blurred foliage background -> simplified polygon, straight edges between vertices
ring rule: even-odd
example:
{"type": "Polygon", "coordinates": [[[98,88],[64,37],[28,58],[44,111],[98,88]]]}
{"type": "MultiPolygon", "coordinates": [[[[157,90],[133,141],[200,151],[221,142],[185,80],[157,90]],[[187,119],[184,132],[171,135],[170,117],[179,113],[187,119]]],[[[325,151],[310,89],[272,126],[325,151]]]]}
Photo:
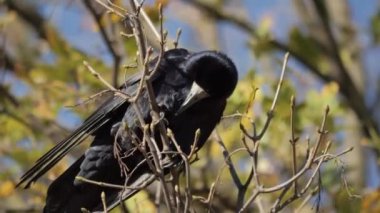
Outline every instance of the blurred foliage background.
{"type": "MultiPolygon", "coordinates": [[[[380,72],[379,68],[380,50],[380,2],[373,0],[366,1],[276,0],[264,1],[252,0],[146,0],[145,9],[155,23],[158,19],[157,3],[164,4],[164,24],[171,39],[175,38],[177,28],[183,28],[179,46],[192,50],[217,49],[226,53],[235,61],[240,73],[240,81],[225,111],[226,115],[244,111],[255,88],[259,89],[249,114],[253,117],[259,128],[263,125],[273,97],[281,68],[282,57],[287,51],[291,54],[287,73],[273,122],[261,143],[259,173],[265,178],[265,185],[273,185],[291,176],[290,115],[290,96],[296,96],[296,133],[300,138],[297,157],[302,161],[306,152],[307,138],[314,142],[325,106],[330,105],[331,113],[327,124],[333,144],[333,149],[337,151],[353,146],[354,150],[339,160],[333,161],[324,166],[322,178],[321,212],[380,212],[380,164],[380,72]],[[342,179],[342,169],[349,184],[348,190],[344,185],[342,179]],[[351,198],[350,193],[359,194],[362,198],[351,198]]],[[[105,89],[103,85],[86,71],[82,63],[86,59],[102,76],[115,85],[119,84],[134,70],[124,68],[134,63],[136,48],[134,40],[120,36],[120,32],[129,33],[118,17],[108,13],[92,0],[0,0],[0,210],[39,210],[43,205],[48,184],[82,153],[84,147],[80,147],[63,160],[29,190],[15,190],[14,186],[21,174],[33,164],[37,158],[62,139],[82,121],[96,106],[96,100],[70,108],[94,94],[105,89]]],[[[206,196],[224,162],[220,146],[211,137],[209,143],[202,149],[199,160],[192,165],[192,178],[193,194],[206,196]]],[[[229,173],[225,170],[218,185],[212,208],[215,212],[234,211],[236,192],[229,173]]],[[[217,129],[230,151],[242,147],[239,123],[235,118],[225,118],[217,129]]],[[[152,195],[149,191],[140,193],[127,202],[130,211],[151,212],[154,208],[152,195]]],[[[249,156],[237,154],[232,158],[241,176],[249,176],[249,156]]],[[[316,197],[308,202],[303,211],[315,211],[316,197]]],[[[270,207],[274,199],[270,194],[262,197],[264,205],[270,207]]],[[[283,211],[293,211],[301,202],[295,202],[283,211]]],[[[115,4],[126,6],[128,1],[114,0],[115,4]]],[[[250,211],[258,210],[252,204],[250,211]]]]}

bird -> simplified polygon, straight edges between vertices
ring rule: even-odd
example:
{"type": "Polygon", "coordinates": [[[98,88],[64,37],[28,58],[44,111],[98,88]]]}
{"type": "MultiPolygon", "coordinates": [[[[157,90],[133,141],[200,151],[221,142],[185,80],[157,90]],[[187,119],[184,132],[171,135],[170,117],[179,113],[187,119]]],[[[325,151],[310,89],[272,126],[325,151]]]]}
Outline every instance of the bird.
{"type": "MultiPolygon", "coordinates": [[[[134,106],[124,96],[114,93],[109,97],[76,129],[67,137],[56,145],[40,158],[36,162],[21,178],[16,187],[28,188],[56,164],[75,147],[80,144],[89,136],[93,136],[93,140],[85,153],[49,185],[44,211],[48,213],[61,212],[81,212],[82,208],[92,211],[103,211],[101,193],[104,192],[107,208],[111,209],[119,204],[119,202],[129,198],[140,190],[133,187],[143,183],[151,183],[156,177],[147,164],[146,157],[136,144],[143,143],[144,132],[140,118],[146,123],[152,122],[149,100],[149,92],[142,88],[134,106]],[[76,177],[82,177],[89,180],[117,185],[126,185],[131,187],[123,190],[119,188],[103,187],[80,180],[76,177]],[[121,167],[115,152],[115,142],[123,157],[119,158],[126,167],[121,167]]],[[[228,98],[233,92],[237,84],[238,78],[237,68],[231,59],[222,52],[210,50],[195,52],[182,48],[178,48],[165,51],[159,60],[158,57],[148,64],[151,84],[155,99],[160,112],[159,114],[166,128],[171,130],[175,139],[183,152],[188,155],[193,149],[194,138],[198,130],[199,136],[196,151],[202,147],[222,117],[228,98]],[[156,71],[152,71],[157,63],[156,71]]],[[[140,72],[127,79],[119,89],[124,95],[133,96],[139,91],[140,82],[144,75],[140,72]]],[[[181,163],[180,157],[164,162],[163,167],[166,173],[174,164],[181,163]]],[[[157,129],[153,135],[160,149],[164,146],[157,129]]],[[[172,142],[168,149],[175,150],[172,142]]]]}

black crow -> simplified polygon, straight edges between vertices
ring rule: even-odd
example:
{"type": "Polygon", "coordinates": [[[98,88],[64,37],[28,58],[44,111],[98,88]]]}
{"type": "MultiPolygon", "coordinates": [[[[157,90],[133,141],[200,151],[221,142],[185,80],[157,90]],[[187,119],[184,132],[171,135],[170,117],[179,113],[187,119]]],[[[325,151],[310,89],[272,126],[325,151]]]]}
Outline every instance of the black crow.
{"type": "MultiPolygon", "coordinates": [[[[151,183],[155,178],[141,151],[137,148],[136,143],[142,143],[143,133],[135,108],[122,96],[113,94],[91,115],[69,136],[54,147],[39,159],[33,167],[23,175],[17,186],[23,185],[26,189],[41,176],[50,169],[70,151],[90,135],[94,136],[92,144],[82,156],[51,184],[48,190],[44,212],[80,212],[81,207],[94,212],[103,210],[100,193],[104,191],[108,208],[112,208],[122,200],[126,199],[136,193],[139,189],[128,189],[124,190],[99,186],[76,179],[79,176],[95,181],[128,186],[137,186],[142,183],[151,183]],[[126,167],[121,167],[114,152],[115,142],[122,157],[122,163],[126,167]]],[[[233,91],[237,83],[237,71],[232,61],[222,53],[214,51],[205,51],[193,53],[185,49],[173,49],[165,52],[156,71],[151,78],[154,94],[166,127],[171,129],[175,138],[184,153],[190,154],[196,131],[200,129],[200,135],[197,144],[197,149],[201,148],[220,119],[225,108],[227,99],[233,91]]],[[[143,90],[136,103],[144,122],[148,123],[152,121],[147,90],[143,90]]],[[[120,90],[131,96],[135,95],[141,78],[141,74],[137,74],[126,81],[120,90]]],[[[180,157],[173,157],[174,160],[169,160],[163,165],[165,171],[180,161],[180,157]]],[[[162,142],[158,130],[153,133],[160,150],[162,147],[162,142]]],[[[152,70],[156,62],[152,61],[149,66],[152,70]]],[[[171,150],[176,150],[173,145],[169,145],[171,150]]]]}

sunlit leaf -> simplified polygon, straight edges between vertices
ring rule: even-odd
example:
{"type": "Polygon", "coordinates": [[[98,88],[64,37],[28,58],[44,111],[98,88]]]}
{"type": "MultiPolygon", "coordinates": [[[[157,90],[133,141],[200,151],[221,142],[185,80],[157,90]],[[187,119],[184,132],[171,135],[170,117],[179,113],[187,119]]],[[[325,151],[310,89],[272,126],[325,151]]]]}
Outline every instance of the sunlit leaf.
{"type": "Polygon", "coordinates": [[[9,196],[13,193],[15,185],[14,187],[14,184],[10,181],[7,181],[0,183],[0,198],[8,197],[9,196]]]}
{"type": "Polygon", "coordinates": [[[380,191],[378,188],[377,190],[369,193],[365,195],[363,199],[362,198],[362,203],[361,212],[364,213],[380,212],[380,201],[379,203],[380,197],[380,191]]]}

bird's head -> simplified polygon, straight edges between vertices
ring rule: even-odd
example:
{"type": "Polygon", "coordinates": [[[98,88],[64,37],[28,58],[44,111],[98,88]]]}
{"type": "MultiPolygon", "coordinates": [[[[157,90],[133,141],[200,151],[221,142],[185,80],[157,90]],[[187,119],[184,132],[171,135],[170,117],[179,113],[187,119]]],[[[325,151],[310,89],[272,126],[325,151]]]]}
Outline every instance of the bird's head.
{"type": "Polygon", "coordinates": [[[184,65],[184,72],[193,77],[194,81],[189,94],[181,106],[180,111],[184,110],[191,106],[195,103],[205,98],[226,99],[231,95],[236,86],[238,78],[237,70],[232,60],[222,53],[215,51],[203,51],[196,53],[190,54],[184,65]]]}

